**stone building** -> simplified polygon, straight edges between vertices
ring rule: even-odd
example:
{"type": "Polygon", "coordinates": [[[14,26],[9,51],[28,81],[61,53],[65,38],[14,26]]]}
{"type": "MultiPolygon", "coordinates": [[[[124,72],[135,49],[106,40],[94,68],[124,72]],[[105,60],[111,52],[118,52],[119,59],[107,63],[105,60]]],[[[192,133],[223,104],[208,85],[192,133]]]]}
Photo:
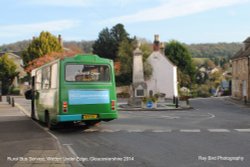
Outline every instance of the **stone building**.
{"type": "Polygon", "coordinates": [[[248,102],[250,99],[250,71],[249,67],[250,49],[250,37],[249,37],[242,43],[244,44],[242,48],[235,54],[231,60],[232,60],[232,97],[241,100],[245,100],[245,98],[248,102]]]}
{"type": "Polygon", "coordinates": [[[165,44],[161,43],[160,44],[159,35],[155,35],[155,37],[153,47],[153,51],[147,60],[149,64],[151,64],[153,71],[152,70],[152,75],[150,79],[146,81],[147,85],[147,91],[153,91],[153,94],[161,93],[165,94],[167,98],[171,98],[174,96],[178,96],[177,83],[177,66],[174,65],[164,54],[164,45],[165,44]]]}

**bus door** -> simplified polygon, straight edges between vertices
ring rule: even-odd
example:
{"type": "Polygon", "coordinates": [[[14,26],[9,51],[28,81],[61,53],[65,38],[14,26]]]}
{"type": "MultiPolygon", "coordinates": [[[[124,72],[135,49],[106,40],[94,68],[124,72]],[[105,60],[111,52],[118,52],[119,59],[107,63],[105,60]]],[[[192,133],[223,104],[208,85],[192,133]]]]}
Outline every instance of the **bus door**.
{"type": "Polygon", "coordinates": [[[31,93],[32,93],[31,104],[31,118],[34,119],[35,119],[35,76],[32,76],[31,84],[32,88],[31,93]]]}

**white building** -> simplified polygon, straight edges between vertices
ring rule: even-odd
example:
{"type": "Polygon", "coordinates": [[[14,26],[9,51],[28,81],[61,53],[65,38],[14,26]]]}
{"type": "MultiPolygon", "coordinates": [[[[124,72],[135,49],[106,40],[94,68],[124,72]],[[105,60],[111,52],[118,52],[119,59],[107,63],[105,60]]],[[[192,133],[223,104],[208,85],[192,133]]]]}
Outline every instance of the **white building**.
{"type": "Polygon", "coordinates": [[[154,94],[159,93],[163,93],[167,95],[164,97],[171,98],[174,96],[178,96],[177,83],[177,68],[164,54],[164,48],[162,44],[160,44],[158,35],[155,35],[155,38],[153,46],[153,51],[147,60],[149,64],[151,64],[153,71],[152,70],[152,75],[150,79],[146,81],[148,94],[150,90],[152,90],[154,94]]]}

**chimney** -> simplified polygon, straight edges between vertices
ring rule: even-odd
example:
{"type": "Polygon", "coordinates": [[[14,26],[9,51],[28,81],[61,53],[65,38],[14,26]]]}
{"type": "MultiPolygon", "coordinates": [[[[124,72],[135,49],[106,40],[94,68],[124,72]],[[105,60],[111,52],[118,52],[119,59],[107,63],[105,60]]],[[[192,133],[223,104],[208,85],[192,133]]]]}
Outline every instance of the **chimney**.
{"type": "Polygon", "coordinates": [[[159,36],[157,33],[155,36],[154,34],[154,38],[153,49],[155,51],[159,51],[160,49],[160,45],[159,36]]]}
{"type": "Polygon", "coordinates": [[[58,37],[58,41],[60,44],[62,48],[63,46],[63,41],[61,35],[59,33],[58,37]]]}

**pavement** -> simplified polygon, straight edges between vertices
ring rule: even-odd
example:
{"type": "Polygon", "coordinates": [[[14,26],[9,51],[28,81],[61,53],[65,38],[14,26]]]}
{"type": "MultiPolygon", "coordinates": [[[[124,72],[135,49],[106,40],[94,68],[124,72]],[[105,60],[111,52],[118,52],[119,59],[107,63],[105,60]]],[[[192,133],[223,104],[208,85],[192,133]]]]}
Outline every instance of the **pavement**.
{"type": "Polygon", "coordinates": [[[6,102],[4,97],[3,100],[0,104],[0,162],[1,166],[7,167],[11,166],[18,167],[63,167],[73,166],[75,165],[63,161],[63,157],[67,157],[67,154],[60,145],[59,141],[45,128],[40,125],[36,122],[31,119],[17,107],[13,107],[6,102]]]}
{"type": "Polygon", "coordinates": [[[224,100],[232,103],[238,105],[248,108],[250,108],[250,103],[248,103],[250,102],[246,103],[242,100],[236,99],[237,98],[233,98],[229,96],[228,97],[224,97],[224,100]]]}
{"type": "Polygon", "coordinates": [[[128,99],[124,98],[124,99],[119,98],[118,101],[118,110],[121,111],[167,111],[182,110],[193,109],[193,107],[188,104],[187,105],[187,101],[179,101],[178,107],[177,109],[175,104],[173,104],[172,99],[171,100],[169,99],[162,102],[158,102],[156,108],[143,108],[140,106],[132,106],[128,105],[128,99]]]}

